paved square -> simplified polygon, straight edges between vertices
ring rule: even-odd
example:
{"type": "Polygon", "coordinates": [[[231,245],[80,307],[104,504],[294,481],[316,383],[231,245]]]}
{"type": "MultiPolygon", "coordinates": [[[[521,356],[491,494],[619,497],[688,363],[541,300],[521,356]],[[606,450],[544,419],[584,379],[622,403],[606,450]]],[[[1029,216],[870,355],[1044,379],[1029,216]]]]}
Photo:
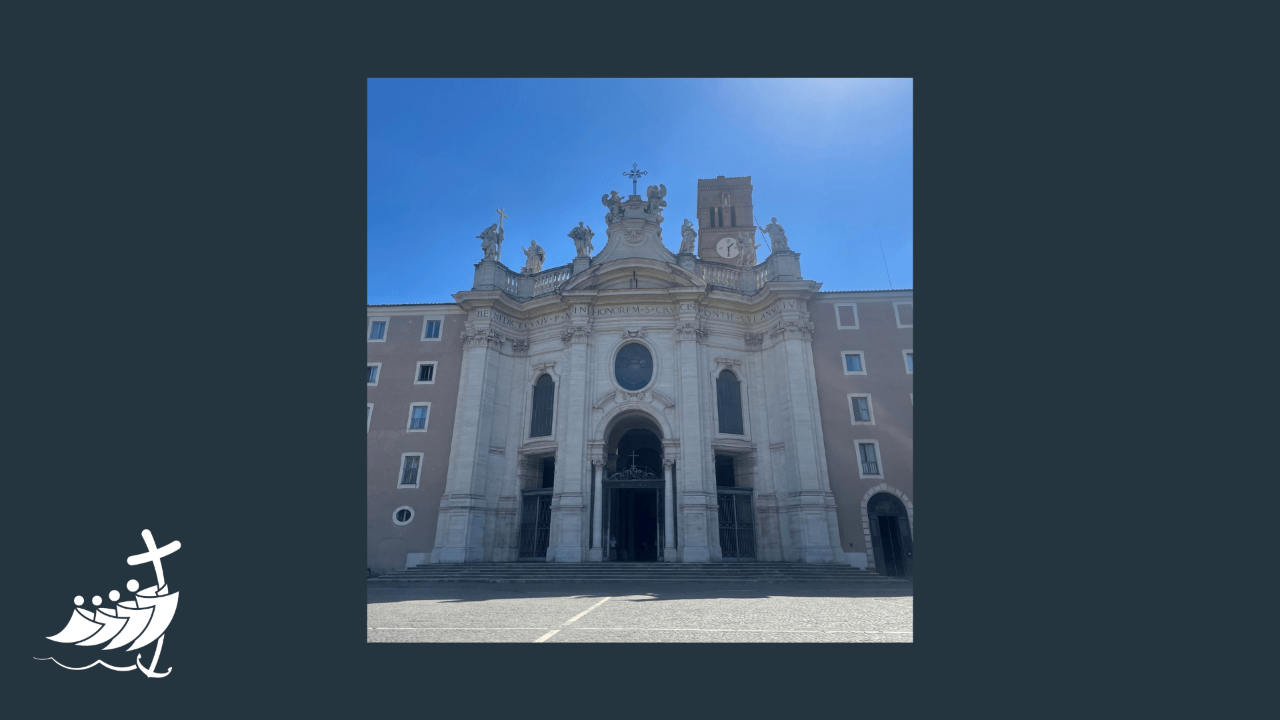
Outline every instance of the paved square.
{"type": "Polygon", "coordinates": [[[832,642],[913,642],[913,597],[911,584],[792,583],[652,583],[645,587],[632,583],[552,583],[504,584],[474,583],[406,583],[399,586],[369,585],[367,592],[367,642],[832,642]]]}

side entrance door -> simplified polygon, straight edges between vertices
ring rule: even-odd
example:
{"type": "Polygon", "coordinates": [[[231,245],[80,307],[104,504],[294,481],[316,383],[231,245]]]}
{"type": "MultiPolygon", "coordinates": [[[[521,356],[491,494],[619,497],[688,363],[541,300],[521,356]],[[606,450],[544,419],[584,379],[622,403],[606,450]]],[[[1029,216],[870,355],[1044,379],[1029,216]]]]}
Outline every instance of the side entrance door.
{"type": "Polygon", "coordinates": [[[913,551],[909,520],[905,508],[899,499],[886,493],[874,495],[868,502],[868,518],[876,568],[880,574],[895,576],[909,576],[913,574],[912,561],[913,551]]]}
{"type": "Polygon", "coordinates": [[[720,540],[722,560],[729,561],[754,560],[756,556],[754,537],[754,520],[752,500],[752,491],[748,488],[731,490],[726,488],[721,488],[718,493],[718,509],[720,540]]]}
{"type": "Polygon", "coordinates": [[[522,499],[519,554],[519,559],[545,559],[549,543],[552,491],[548,489],[540,491],[525,491],[522,499]]]}

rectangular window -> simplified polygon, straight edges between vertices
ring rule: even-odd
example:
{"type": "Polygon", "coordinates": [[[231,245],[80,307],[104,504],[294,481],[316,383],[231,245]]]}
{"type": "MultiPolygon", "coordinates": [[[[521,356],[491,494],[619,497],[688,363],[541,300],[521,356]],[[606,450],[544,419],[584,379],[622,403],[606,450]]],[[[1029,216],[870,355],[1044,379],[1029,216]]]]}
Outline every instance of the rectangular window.
{"type": "Polygon", "coordinates": [[[913,302],[894,302],[895,317],[899,328],[913,328],[913,302]]]}
{"type": "Polygon", "coordinates": [[[386,321],[375,321],[371,323],[369,339],[372,340],[385,340],[386,321]]]}
{"type": "Polygon", "coordinates": [[[862,421],[866,423],[872,419],[872,412],[867,405],[867,398],[863,397],[854,397],[854,419],[862,421]]]}
{"type": "Polygon", "coordinates": [[[863,424],[874,425],[874,408],[869,394],[861,393],[850,393],[848,396],[850,404],[851,420],[852,424],[863,424]]]}
{"type": "Polygon", "coordinates": [[[417,487],[418,485],[420,467],[423,455],[419,452],[414,454],[404,454],[402,461],[402,466],[399,483],[399,487],[417,487]]]}
{"type": "Polygon", "coordinates": [[[835,304],[835,309],[838,329],[859,329],[858,320],[857,308],[856,304],[843,304],[835,304]]]}
{"type": "Polygon", "coordinates": [[[865,375],[866,371],[864,363],[864,356],[862,351],[844,351],[842,355],[844,363],[844,374],[849,375],[865,375]]]}
{"type": "Polygon", "coordinates": [[[376,363],[371,363],[367,364],[367,385],[372,386],[376,386],[378,382],[378,378],[380,369],[381,362],[376,363]]]}
{"type": "Polygon", "coordinates": [[[906,348],[903,352],[906,369],[907,374],[913,374],[913,363],[912,350],[906,348]]]}
{"type": "Polygon", "coordinates": [[[417,371],[415,377],[415,384],[434,384],[435,367],[438,361],[419,361],[417,364],[417,371]]]}
{"type": "Polygon", "coordinates": [[[422,336],[422,340],[426,341],[429,340],[437,341],[440,339],[443,322],[443,317],[439,316],[426,316],[424,320],[422,336]]]}
{"type": "Polygon", "coordinates": [[[410,432],[426,432],[429,418],[430,403],[412,403],[410,406],[410,414],[408,424],[406,430],[410,432]]]}
{"type": "Polygon", "coordinates": [[[872,443],[858,443],[861,474],[865,476],[876,476],[881,474],[876,451],[876,444],[872,443]]]}

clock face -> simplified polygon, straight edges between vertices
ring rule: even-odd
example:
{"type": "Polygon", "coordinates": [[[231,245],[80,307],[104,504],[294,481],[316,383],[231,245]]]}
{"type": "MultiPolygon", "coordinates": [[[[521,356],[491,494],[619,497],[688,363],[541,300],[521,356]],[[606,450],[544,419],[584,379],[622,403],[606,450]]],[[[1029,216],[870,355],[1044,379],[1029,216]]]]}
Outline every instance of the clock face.
{"type": "Polygon", "coordinates": [[[717,245],[717,253],[722,257],[731,259],[737,256],[740,251],[736,238],[728,237],[721,239],[717,245]]]}

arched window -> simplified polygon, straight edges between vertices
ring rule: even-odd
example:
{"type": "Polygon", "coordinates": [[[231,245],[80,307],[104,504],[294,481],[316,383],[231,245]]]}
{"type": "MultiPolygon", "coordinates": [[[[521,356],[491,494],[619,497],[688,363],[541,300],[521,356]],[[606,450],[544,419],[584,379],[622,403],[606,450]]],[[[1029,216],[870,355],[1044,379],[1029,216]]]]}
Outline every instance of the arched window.
{"type": "Polygon", "coordinates": [[[723,370],[717,380],[717,392],[719,427],[719,433],[743,435],[743,427],[739,381],[731,371],[723,370]]]}
{"type": "Polygon", "coordinates": [[[550,375],[544,373],[535,383],[530,437],[548,436],[552,434],[552,427],[553,407],[555,384],[550,375]]]}

